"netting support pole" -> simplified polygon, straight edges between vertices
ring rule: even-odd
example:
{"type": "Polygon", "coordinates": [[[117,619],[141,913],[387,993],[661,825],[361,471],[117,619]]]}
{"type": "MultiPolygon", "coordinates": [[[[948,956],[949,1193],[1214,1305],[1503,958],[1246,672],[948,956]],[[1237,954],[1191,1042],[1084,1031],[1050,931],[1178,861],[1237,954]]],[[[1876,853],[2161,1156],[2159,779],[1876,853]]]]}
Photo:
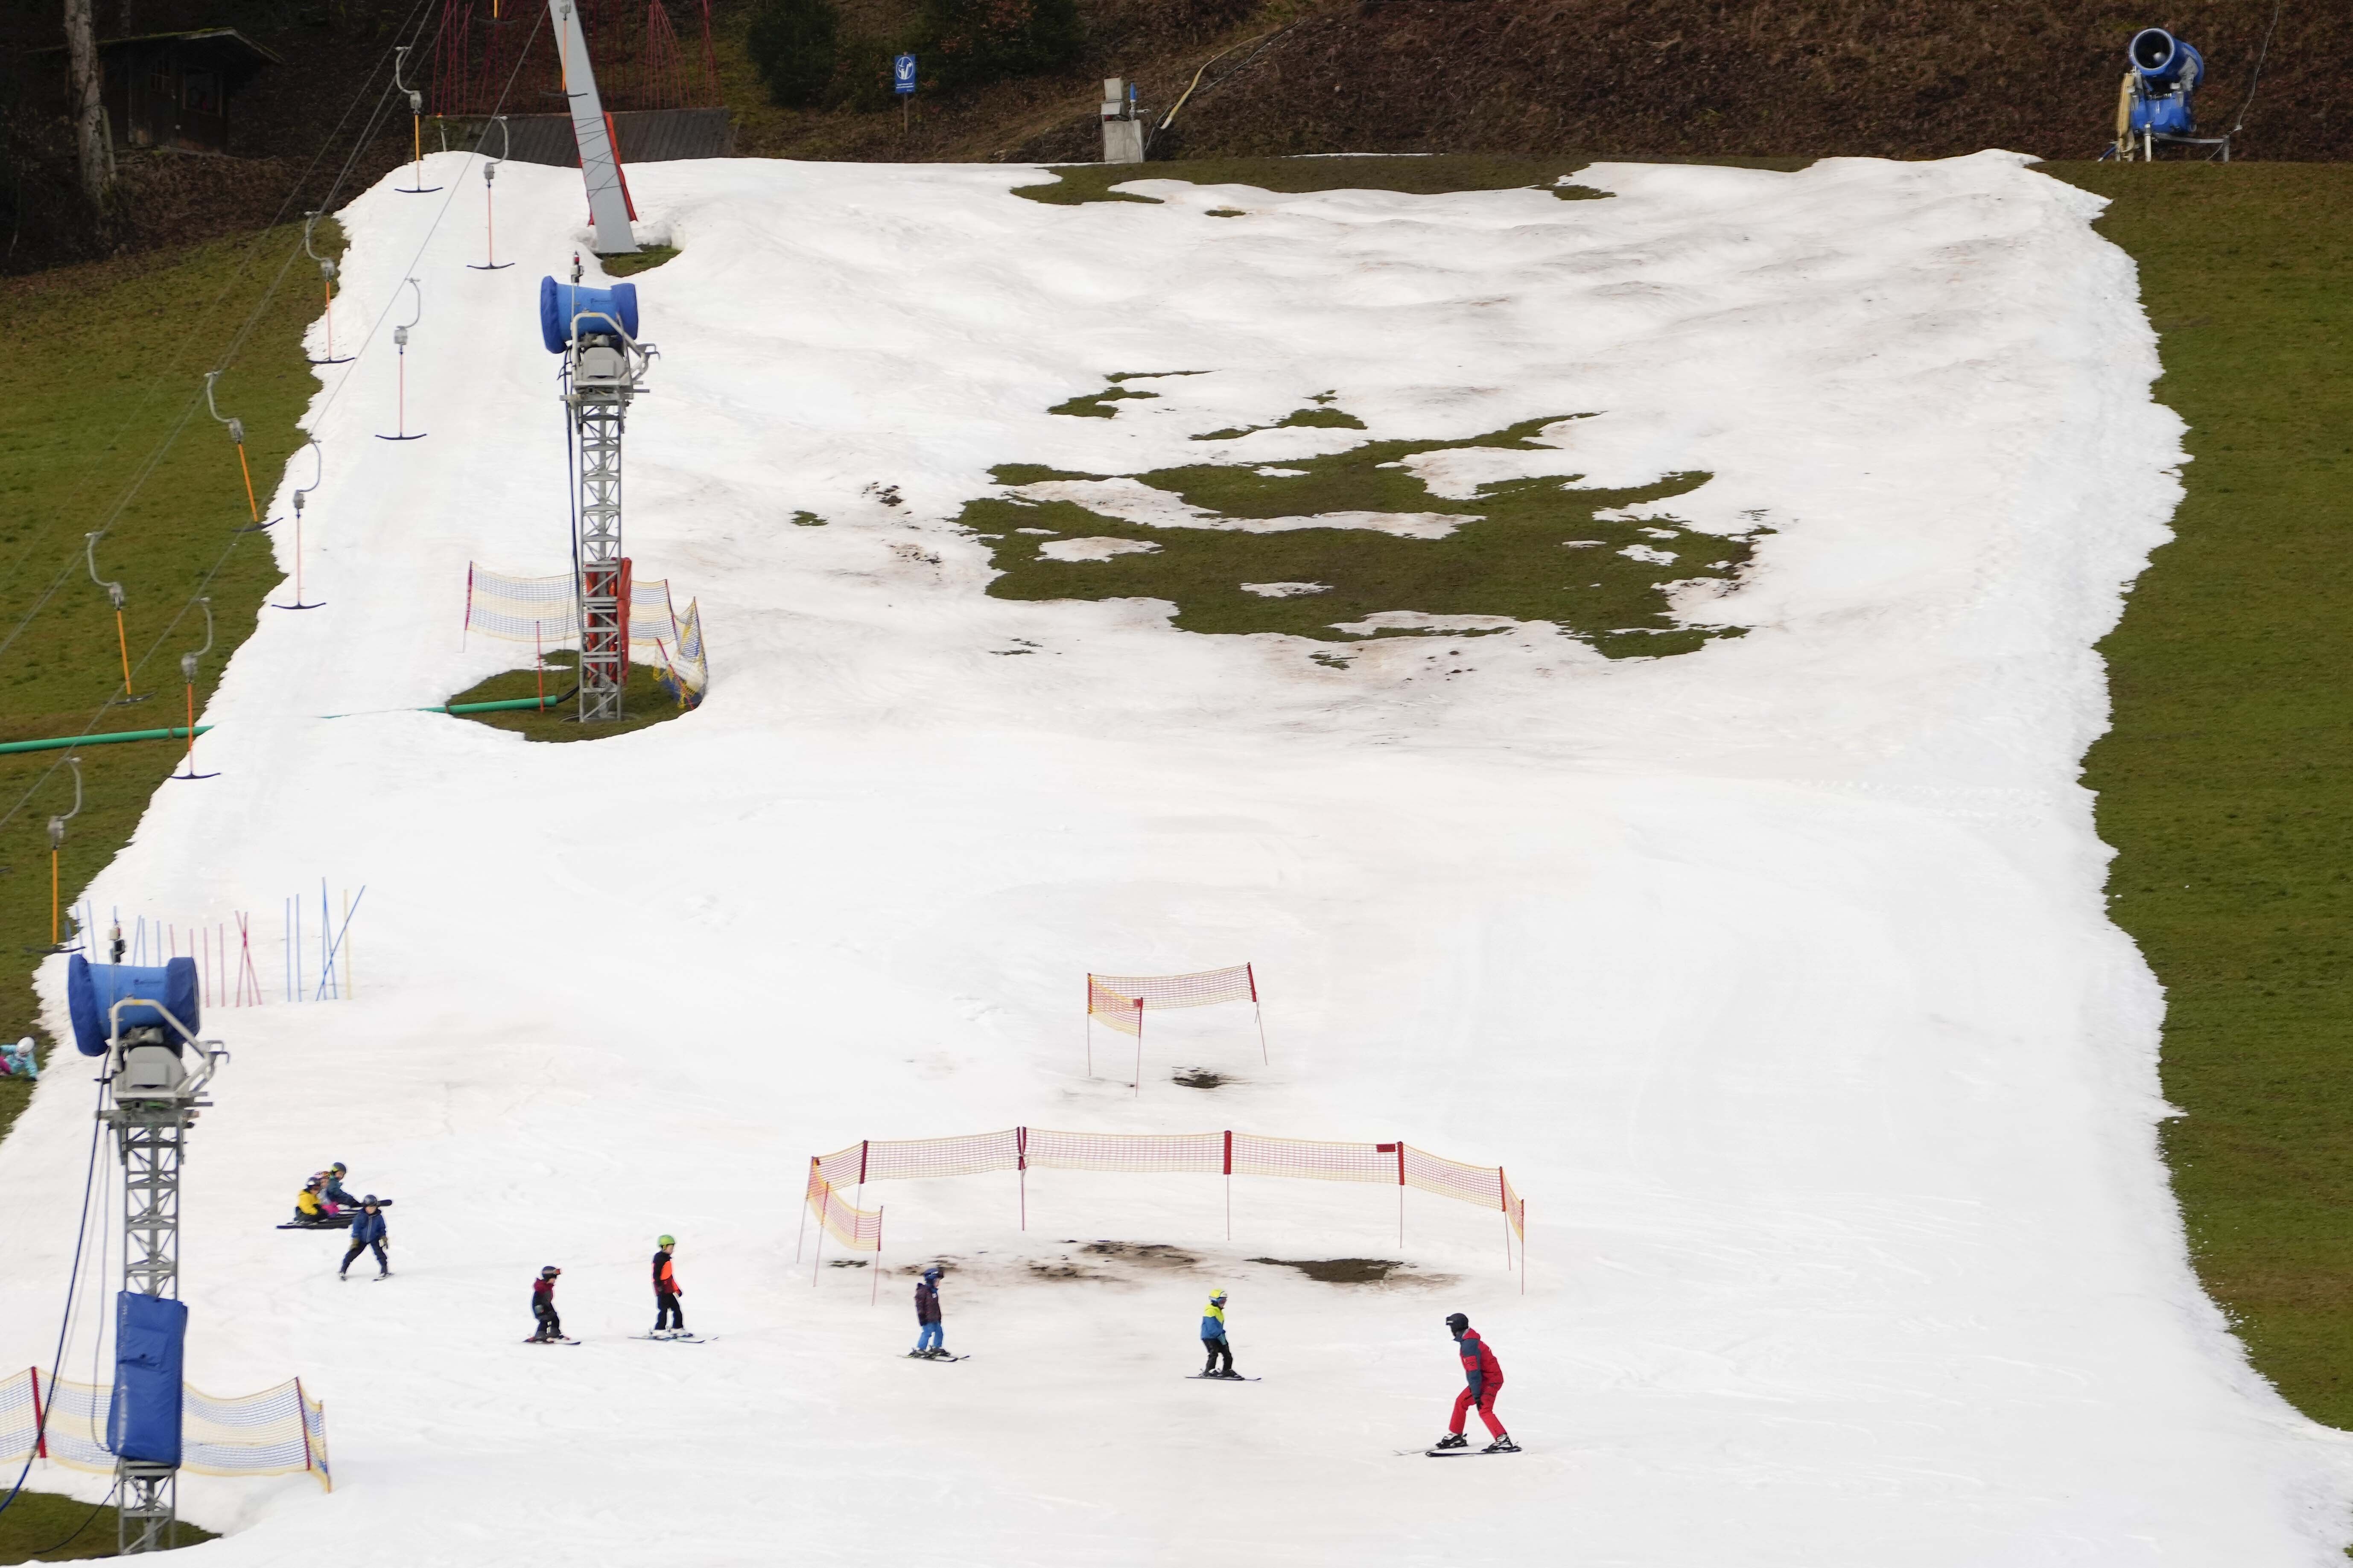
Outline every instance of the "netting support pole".
{"type": "Polygon", "coordinates": [[[39,1368],[36,1366],[28,1369],[30,1374],[34,1413],[36,1440],[35,1445],[36,1456],[45,1461],[49,1458],[46,1444],[46,1422],[43,1410],[39,1380],[39,1368]]]}
{"type": "Polygon", "coordinates": [[[1525,1206],[1524,1199],[1520,1205],[1519,1218],[1521,1229],[1520,1261],[1521,1268],[1521,1293],[1525,1296],[1526,1289],[1526,1265],[1527,1247],[1525,1239],[1525,1206]]]}
{"type": "Polygon", "coordinates": [[[1134,1096],[1140,1099],[1142,1042],[1145,1005],[1143,998],[1138,998],[1134,1005],[1135,1010],[1134,1020],[1136,1041],[1134,1088],[1134,1096]]]}
{"type": "Polygon", "coordinates": [[[1509,1196],[1511,1190],[1503,1167],[1498,1166],[1499,1206],[1504,1218],[1507,1272],[1513,1266],[1513,1255],[1509,1196]]]}
{"type": "MultiPolygon", "coordinates": [[[[797,1232],[796,1263],[799,1261],[805,1249],[806,1235],[806,1224],[808,1211],[807,1197],[807,1184],[805,1184],[804,1202],[800,1206],[800,1220],[797,1232]]],[[[818,1163],[813,1156],[810,1164],[813,1177],[818,1163]]]]}
{"type": "MultiPolygon", "coordinates": [[[[826,1228],[825,1222],[821,1216],[816,1245],[812,1252],[812,1289],[816,1288],[818,1278],[818,1270],[821,1260],[822,1242],[826,1228]]],[[[820,1194],[820,1199],[829,1206],[831,1190],[828,1185],[820,1194]]]]}
{"type": "Polygon", "coordinates": [[[872,1278],[870,1292],[870,1308],[879,1303],[879,1281],[882,1268],[882,1219],[885,1210],[884,1206],[877,1206],[876,1246],[872,1278]]]}
{"type": "Polygon", "coordinates": [[[1398,1225],[1398,1244],[1401,1250],[1404,1244],[1406,1189],[1406,1144],[1400,1140],[1397,1145],[1398,1158],[1399,1198],[1398,1225]]]}
{"type": "Polygon", "coordinates": [[[1024,1126],[1015,1129],[1020,1228],[1026,1232],[1026,1174],[1027,1167],[1026,1152],[1028,1129],[1024,1126]]]}
{"type": "Polygon", "coordinates": [[[1262,1010],[1256,988],[1253,964],[1246,963],[1245,971],[1253,1005],[1254,1014],[1261,1043],[1262,1065],[1271,1065],[1263,1026],[1262,1010]]]}
{"type": "Polygon", "coordinates": [[[1229,1129],[1222,1133],[1223,1146],[1223,1171],[1225,1193],[1226,1225],[1226,1237],[1229,1241],[1232,1239],[1231,1219],[1232,1131],[1229,1129]]]}

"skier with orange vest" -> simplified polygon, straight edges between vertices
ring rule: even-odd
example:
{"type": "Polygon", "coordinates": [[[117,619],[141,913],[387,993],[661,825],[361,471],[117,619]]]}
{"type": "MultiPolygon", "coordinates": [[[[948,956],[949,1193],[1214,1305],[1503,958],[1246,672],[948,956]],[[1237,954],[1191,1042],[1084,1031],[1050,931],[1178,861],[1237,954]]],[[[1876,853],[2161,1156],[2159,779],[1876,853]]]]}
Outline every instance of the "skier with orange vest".
{"type": "Polygon", "coordinates": [[[658,1247],[651,1263],[651,1279],[657,1302],[657,1321],[650,1337],[668,1338],[685,1336],[687,1330],[679,1299],[684,1293],[675,1276],[672,1260],[675,1237],[665,1234],[658,1238],[658,1247]]]}
{"type": "Polygon", "coordinates": [[[1454,1403],[1449,1432],[1430,1449],[1432,1454],[1468,1447],[1464,1431],[1468,1412],[1475,1407],[1493,1440],[1481,1453],[1508,1453],[1520,1451],[1493,1411],[1504,1378],[1494,1354],[1470,1324],[1466,1315],[1457,1312],[1446,1318],[1446,1324],[1455,1340],[1467,1383],[1454,1403]]]}

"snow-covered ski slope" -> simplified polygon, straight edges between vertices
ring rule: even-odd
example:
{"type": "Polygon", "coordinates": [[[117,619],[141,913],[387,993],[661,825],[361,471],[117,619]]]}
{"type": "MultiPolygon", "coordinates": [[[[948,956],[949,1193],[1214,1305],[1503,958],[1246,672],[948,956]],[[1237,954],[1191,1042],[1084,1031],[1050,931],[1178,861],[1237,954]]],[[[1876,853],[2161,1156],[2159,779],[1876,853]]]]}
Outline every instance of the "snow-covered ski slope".
{"type": "MultiPolygon", "coordinates": [[[[167,786],[93,900],[189,919],[364,882],[356,1002],[213,1013],[235,1056],[194,1139],[185,1265],[194,1383],[234,1394],[299,1373],[326,1403],[338,1483],[188,1481],[221,1563],[971,1563],[2320,1564],[2346,1534],[2347,1452],[2260,1383],[2190,1274],[2156,1147],[2158,986],[2103,910],[2104,855],[2075,765],[2106,712],[2095,644],[2167,524],[2181,456],[2128,259],[2091,231],[2097,201],[1992,153],[1935,164],[1827,162],[1801,174],[1599,164],[1595,202],[1521,190],[1435,197],[1138,184],[1164,204],[1049,207],[1007,195],[1030,171],[722,162],[632,170],[647,226],[684,251],[639,282],[658,370],[628,432],[629,554],[702,605],[715,685],[686,720],[593,745],[544,745],[417,711],[511,662],[512,647],[459,643],[465,567],[565,568],[565,445],[533,293],[583,235],[577,174],[510,165],[497,185],[504,272],[482,272],[480,174],[455,154],[426,161],[427,198],[378,187],[353,204],[339,345],[419,276],[407,444],[395,446],[389,324],[322,395],[306,615],[266,613],[212,707],[208,784],[167,786]],[[1378,641],[1338,671],[1294,640],[1180,635],[1153,603],[1005,603],[949,519],[1007,461],[1114,474],[1212,458],[1259,462],[1577,413],[1547,452],[1421,458],[1454,485],[1535,470],[1610,486],[1712,473],[1673,512],[1720,531],[1766,524],[1746,581],[1691,614],[1752,628],[1685,657],[1610,663],[1552,631],[1378,641]],[[1025,1234],[1009,1176],[869,1187],[887,1209],[882,1306],[863,1269],[795,1266],[804,1161],[850,1142],[1013,1126],[1393,1139],[1510,1170],[1533,1222],[1525,1297],[1490,1213],[1394,1192],[1313,1183],[1237,1182],[1230,1243],[1215,1179],[1033,1173],[1025,1234]],[[1143,1094],[1082,1071],[1082,977],[1248,961],[1262,976],[1272,1066],[1238,1010],[1156,1016],[1143,1094]],[[393,1281],[337,1287],[335,1239],[273,1231],[305,1173],[340,1157],[392,1210],[393,1281]],[[1423,1463],[1461,1378],[1440,1320],[1465,1310],[1499,1353],[1518,1458],[1488,1466],[1423,1463]],[[945,1255],[948,1367],[910,1363],[909,1263],[945,1255]],[[697,1349],[649,1343],[648,1257],[673,1232],[697,1349]],[[1244,1385],[1191,1384],[1200,1300],[1222,1283],[1244,1385]],[[1327,391],[1370,428],[1271,430],[1223,449],[1188,437],[1271,420],[1327,391]],[[531,1277],[553,1261],[576,1358],[522,1346],[531,1277]],[[1106,421],[1045,413],[1113,373],[1182,371],[1106,421]],[[1407,1283],[1325,1285],[1254,1258],[1404,1260],[1407,1283]],[[1194,1265],[1084,1248],[1099,1239],[1183,1248],[1194,1265]],[[1171,1083],[1178,1066],[1237,1075],[1215,1091],[1171,1083]]],[[[79,1197],[90,1088],[53,1075],[0,1156],[13,1363],[47,1358],[79,1197]]]]}

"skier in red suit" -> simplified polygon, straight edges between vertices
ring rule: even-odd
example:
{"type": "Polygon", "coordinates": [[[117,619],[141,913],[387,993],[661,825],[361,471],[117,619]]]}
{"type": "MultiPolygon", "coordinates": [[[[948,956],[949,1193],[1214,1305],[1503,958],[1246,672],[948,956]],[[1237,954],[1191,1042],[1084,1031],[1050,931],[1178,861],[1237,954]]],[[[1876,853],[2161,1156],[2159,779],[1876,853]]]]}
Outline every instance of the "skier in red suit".
{"type": "Polygon", "coordinates": [[[1463,1429],[1469,1411],[1475,1407],[1493,1440],[1482,1452],[1493,1453],[1517,1452],[1518,1448],[1494,1414],[1493,1405],[1504,1379],[1498,1362],[1479,1334],[1471,1328],[1466,1315],[1457,1312],[1446,1318],[1446,1324],[1455,1339],[1467,1385],[1458,1395],[1453,1407],[1449,1433],[1435,1445],[1433,1451],[1468,1447],[1463,1429]]]}

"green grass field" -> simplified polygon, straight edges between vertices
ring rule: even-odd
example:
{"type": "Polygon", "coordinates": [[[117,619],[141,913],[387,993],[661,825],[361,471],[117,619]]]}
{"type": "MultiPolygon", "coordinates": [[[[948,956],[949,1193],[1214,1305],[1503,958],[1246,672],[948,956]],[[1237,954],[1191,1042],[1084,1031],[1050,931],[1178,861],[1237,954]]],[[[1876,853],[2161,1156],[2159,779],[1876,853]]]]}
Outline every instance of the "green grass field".
{"type": "MultiPolygon", "coordinates": [[[[188,708],[178,657],[204,642],[203,616],[187,602],[208,594],[217,631],[195,683],[197,711],[279,578],[268,533],[254,531],[236,448],[205,408],[202,376],[242,328],[248,329],[216,392],[221,412],[243,420],[255,489],[265,502],[301,437],[294,425],[316,387],[301,337],[321,309],[319,276],[291,226],[235,241],[5,280],[0,297],[16,325],[17,384],[42,390],[11,406],[0,432],[0,637],[10,637],[0,668],[0,741],[180,726],[188,708]],[[104,526],[97,563],[126,590],[121,638],[106,595],[87,575],[83,534],[104,526]],[[122,702],[124,644],[137,701],[122,702]]],[[[33,1030],[34,998],[26,979],[51,941],[51,882],[47,819],[72,808],[75,787],[62,751],[0,755],[0,946],[10,977],[0,988],[0,1034],[11,1040],[33,1030]]],[[[67,903],[123,847],[157,788],[237,789],[233,775],[174,785],[163,782],[183,758],[183,743],[153,742],[80,747],[83,808],[69,826],[58,876],[67,903]]],[[[0,1131],[12,1121],[29,1091],[22,1080],[0,1079],[0,1131]]],[[[312,531],[334,527],[333,500],[322,495],[309,515],[312,531]]],[[[342,248],[332,225],[321,225],[319,248],[342,248]]],[[[338,331],[358,331],[359,321],[338,310],[338,331]]]]}
{"type": "MultiPolygon", "coordinates": [[[[2116,847],[2113,910],[2166,984],[2165,1092],[2186,1114],[2168,1125],[2165,1142],[2201,1277],[2237,1322],[2259,1368],[2314,1417],[2353,1427],[2353,986],[2344,973],[2353,896],[2343,847],[2353,838],[2353,698],[2341,673],[2353,609],[2341,557],[2353,526],[2353,405],[2343,371],[2353,338],[2353,167],[2242,164],[2045,167],[2116,201],[2101,230],[2137,258],[2167,369],[2157,394],[2192,426],[2177,541],[2159,552],[2107,643],[2116,722],[2086,763],[2105,837],[2116,847]]],[[[126,583],[134,687],[150,700],[100,711],[121,683],[113,618],[78,560],[81,543],[185,409],[209,356],[259,295],[291,238],[284,230],[256,240],[0,283],[19,328],[20,384],[42,387],[0,426],[0,595],[15,639],[0,677],[0,740],[178,722],[176,658],[201,632],[171,617],[188,595],[208,586],[222,631],[198,695],[255,617],[277,572],[247,521],[233,450],[198,406],[106,540],[100,565],[126,583]]],[[[49,940],[46,816],[70,805],[70,783],[52,752],[1,759],[0,952],[13,967],[0,992],[0,1030],[12,1037],[31,1026],[28,973],[49,940]]],[[[248,426],[257,485],[270,488],[311,386],[298,337],[317,309],[316,276],[302,262],[253,328],[220,394],[248,426]]],[[[122,847],[156,787],[236,788],[235,779],[164,785],[179,748],[149,742],[86,750],[87,796],[62,858],[68,898],[122,847]]],[[[1208,161],[1197,177],[1295,188],[1302,179],[1410,189],[1517,187],[1575,172],[1578,160],[1208,161]]],[[[1076,170],[1092,186],[1046,199],[1110,199],[1110,172],[1076,170]]],[[[461,695],[521,695],[533,689],[520,671],[461,695]]],[[[22,1105],[23,1087],[0,1079],[0,1130],[22,1105]]],[[[1166,163],[1119,177],[1186,177],[1188,166],[1166,163]]],[[[1087,531],[1120,537],[1122,526],[1088,514],[1087,531]]]]}
{"type": "Polygon", "coordinates": [[[2300,1409],[2333,1426],[2353,1427],[2353,938],[2348,845],[2353,845],[2353,596],[2347,566],[2353,509],[2353,166],[2239,164],[2053,166],[2057,175],[2115,199],[2100,230],[2139,260],[2145,305],[2160,333],[2165,375],[2156,393],[2190,425],[2177,535],[2134,587],[2122,624],[2101,647],[2110,668],[2116,722],[2086,760],[2103,837],[2116,847],[2111,909],[2168,988],[2163,1088],[2185,1115],[2166,1124],[2165,1143],[2201,1279],[2234,1321],[2258,1367],[2300,1409]]]}

